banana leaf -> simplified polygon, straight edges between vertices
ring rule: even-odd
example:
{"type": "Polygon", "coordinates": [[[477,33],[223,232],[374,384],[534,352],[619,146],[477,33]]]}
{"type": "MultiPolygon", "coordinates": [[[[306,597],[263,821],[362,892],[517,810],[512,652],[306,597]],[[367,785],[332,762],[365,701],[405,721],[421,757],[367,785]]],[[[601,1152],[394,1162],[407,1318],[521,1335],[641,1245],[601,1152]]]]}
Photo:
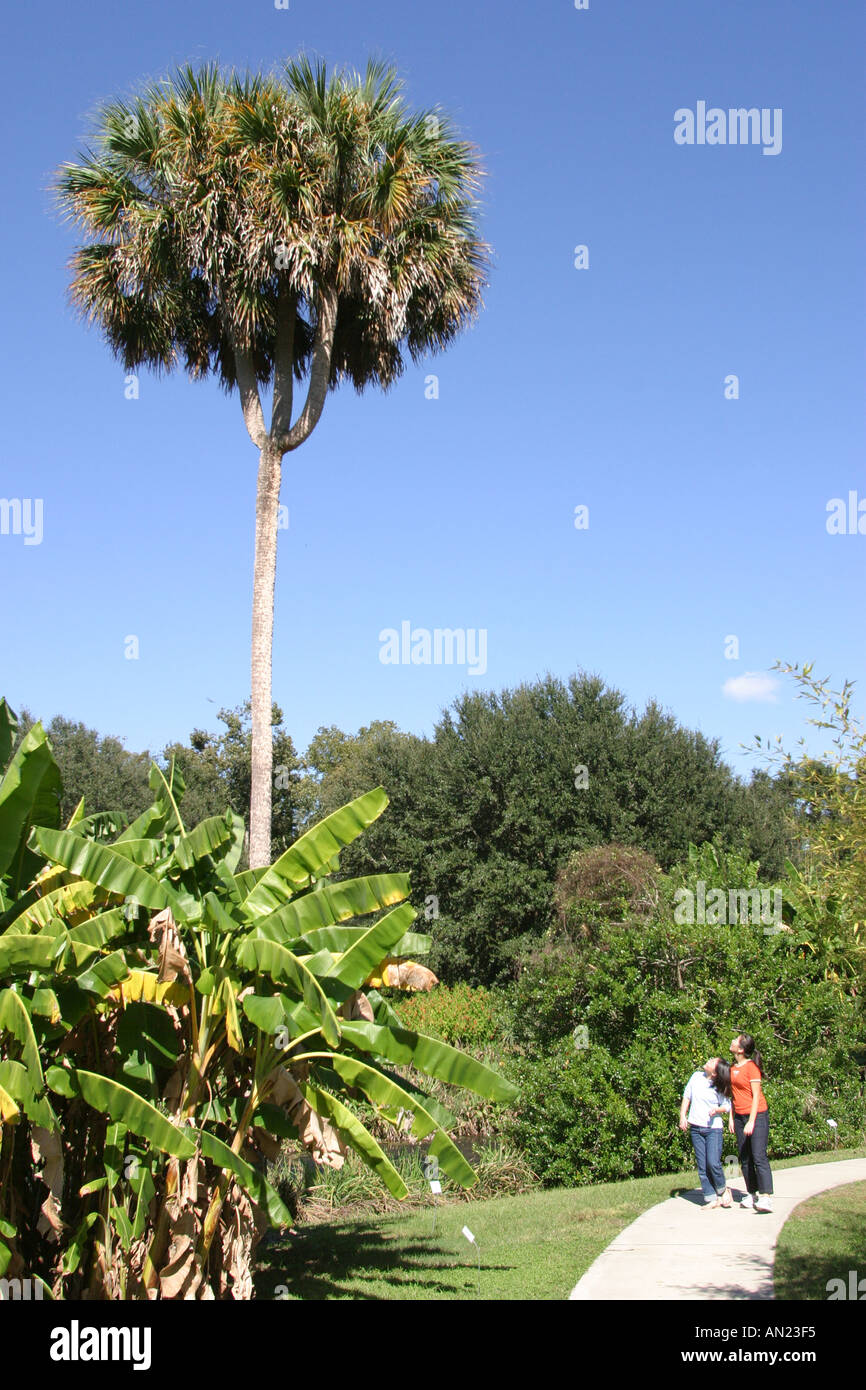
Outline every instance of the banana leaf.
{"type": "MultiPolygon", "coordinates": [[[[37,1096],[33,1081],[25,1065],[11,1059],[0,1060],[0,1089],[13,1103],[16,1108],[22,1109],[32,1123],[46,1129],[56,1131],[58,1124],[57,1116],[46,1098],[37,1096]]],[[[8,1104],[0,1098],[0,1104],[8,1104]]]]}
{"type": "Polygon", "coordinates": [[[161,803],[155,803],[149,807],[129,825],[127,829],[117,837],[116,844],[140,838],[156,838],[164,831],[168,817],[167,808],[161,803]]]}
{"type": "MultiPolygon", "coordinates": [[[[4,926],[9,923],[8,929],[18,932],[40,931],[53,917],[65,917],[87,909],[105,899],[105,892],[86,880],[63,884],[47,892],[40,892],[40,884],[18,899],[14,909],[4,918],[4,926]]],[[[60,871],[65,877],[66,869],[60,871]]]]}
{"type": "Polygon", "coordinates": [[[156,764],[152,762],[148,777],[149,784],[156,797],[157,803],[165,815],[164,830],[169,833],[186,834],[179,810],[179,804],[185,792],[185,783],[182,775],[173,758],[168,778],[156,764]]]}
{"type": "Polygon", "coordinates": [[[303,963],[285,948],[274,942],[248,936],[238,948],[237,959],[241,966],[268,975],[276,984],[290,984],[301,993],[306,1007],[315,1017],[327,1042],[332,1046],[338,1046],[340,1039],[340,1026],[332,1007],[318,980],[303,963]]]}
{"type": "Polygon", "coordinates": [[[26,853],[26,842],[31,826],[42,823],[51,827],[59,825],[61,784],[59,772],[41,723],[37,723],[25,736],[0,782],[0,876],[8,875],[16,891],[23,887],[26,871],[33,856],[26,853]]]}
{"type": "Polygon", "coordinates": [[[293,893],[310,885],[314,878],[322,876],[322,870],[336,868],[340,850],[356,839],[386,808],[389,800],[381,787],[354,800],[322,820],[298,839],[266,872],[244,901],[245,912],[250,918],[268,915],[284,904],[293,893]]]}
{"type": "Polygon", "coordinates": [[[499,1074],[466,1054],[436,1039],[401,1028],[385,1027],[365,1021],[347,1021],[342,1024],[343,1039],[363,1051],[373,1053],[399,1065],[411,1064],[424,1073],[454,1085],[468,1089],[487,1099],[504,1102],[513,1102],[519,1093],[516,1087],[499,1074]]]}
{"type": "MultiPolygon", "coordinates": [[[[321,946],[338,951],[346,950],[351,938],[343,945],[333,945],[322,933],[351,918],[364,916],[399,903],[409,895],[409,874],[369,875],[326,886],[295,899],[255,922],[257,929],[263,935],[287,945],[292,940],[308,940],[315,951],[321,946]],[[312,945],[313,936],[319,941],[319,945],[312,945]]],[[[335,941],[343,940],[338,929],[333,937],[335,941]]],[[[365,928],[342,929],[357,932],[365,928]]]]}
{"type": "Polygon", "coordinates": [[[159,981],[157,972],[131,969],[128,976],[109,992],[110,996],[121,1000],[125,1003],[136,1002],[167,1003],[175,1006],[189,1004],[189,994],[186,986],[176,981],[159,981]]]}
{"type": "Polygon", "coordinates": [[[0,698],[0,770],[5,769],[11,757],[18,728],[18,722],[17,717],[9,706],[5,698],[0,698]]]}
{"type": "Polygon", "coordinates": [[[236,885],[241,895],[241,901],[249,895],[253,889],[269,870],[269,866],[264,866],[255,870],[248,869],[234,876],[236,885]]]}
{"type": "Polygon", "coordinates": [[[231,830],[225,815],[210,817],[202,821],[192,830],[179,838],[174,847],[174,856],[181,869],[190,869],[196,861],[212,853],[223,846],[231,837],[231,830]]]}
{"type": "Polygon", "coordinates": [[[154,864],[161,856],[164,851],[164,845],[160,840],[153,838],[131,838],[121,842],[115,842],[111,847],[113,852],[141,867],[146,868],[154,864]]]}
{"type": "MultiPolygon", "coordinates": [[[[105,842],[119,836],[126,831],[126,818],[121,812],[104,811],[85,816],[82,812],[76,820],[75,813],[65,828],[85,838],[105,842]]],[[[136,838],[129,836],[127,831],[124,837],[130,839],[136,838]]],[[[83,806],[83,800],[76,811],[83,806]]]]}
{"type": "Polygon", "coordinates": [[[64,952],[67,944],[64,932],[63,936],[40,935],[36,936],[8,934],[0,937],[0,978],[11,973],[24,973],[34,970],[47,971],[64,952]]]}
{"type": "Polygon", "coordinates": [[[38,1045],[27,1003],[14,989],[8,988],[0,991],[0,1029],[6,1029],[20,1043],[22,1060],[28,1071],[33,1087],[37,1090],[41,1090],[45,1084],[38,1045]]]}
{"type": "Polygon", "coordinates": [[[396,943],[404,936],[409,925],[417,915],[416,910],[411,904],[404,903],[372,926],[331,967],[326,974],[353,989],[359,988],[396,943]]]}
{"type": "Polygon", "coordinates": [[[472,1187],[478,1182],[477,1175],[457,1147],[422,1104],[417,1092],[412,1096],[397,1082],[361,1061],[339,1053],[323,1054],[322,1059],[347,1085],[359,1088],[373,1104],[382,1107],[402,1108],[413,1114],[412,1134],[421,1139],[433,1134],[430,1151],[436,1154],[444,1171],[464,1188],[472,1187]]]}
{"type": "Polygon", "coordinates": [[[78,1069],[75,1075],[82,1096],[91,1107],[144,1138],[153,1147],[165,1153],[184,1159],[191,1158],[195,1152],[195,1146],[187,1134],[175,1126],[153,1105],[126,1087],[106,1077],[78,1069]]]}
{"type": "Polygon", "coordinates": [[[117,908],[109,911],[100,913],[87,921],[69,929],[68,934],[69,940],[74,944],[91,947],[95,949],[101,947],[111,940],[131,931],[131,926],[122,909],[117,908]]]}
{"type": "Polygon", "coordinates": [[[408,1193],[408,1188],[397,1170],[386,1156],[377,1142],[348,1107],[329,1093],[307,1082],[299,1081],[299,1088],[310,1107],[318,1114],[328,1119],[341,1136],[360,1156],[367,1166],[374,1171],[398,1200],[402,1200],[408,1193]]]}
{"type": "Polygon", "coordinates": [[[144,906],[159,910],[170,904],[170,898],[163,885],[156,879],[110,847],[82,839],[73,832],[37,829],[31,834],[41,852],[48,858],[60,864],[81,878],[104,887],[120,896],[133,898],[144,906]]]}
{"type": "Polygon", "coordinates": [[[109,992],[130,974],[130,969],[124,952],[119,950],[105,956],[92,960],[90,965],[75,978],[75,984],[84,991],[95,994],[100,999],[105,998],[109,992]]]}

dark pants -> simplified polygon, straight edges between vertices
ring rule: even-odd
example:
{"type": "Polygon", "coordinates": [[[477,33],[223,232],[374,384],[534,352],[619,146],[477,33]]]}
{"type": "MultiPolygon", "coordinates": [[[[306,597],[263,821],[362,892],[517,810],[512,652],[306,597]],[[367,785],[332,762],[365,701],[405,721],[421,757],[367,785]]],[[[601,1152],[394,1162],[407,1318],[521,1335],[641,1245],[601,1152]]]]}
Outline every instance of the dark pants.
{"type": "Polygon", "coordinates": [[[744,1131],[749,1115],[734,1113],[734,1125],[739,1158],[748,1191],[753,1195],[757,1193],[773,1194],[773,1180],[767,1156],[769,1125],[769,1111],[763,1111],[756,1116],[753,1134],[749,1136],[745,1135],[744,1131]]]}
{"type": "Polygon", "coordinates": [[[724,1195],[726,1188],[726,1181],[721,1159],[724,1132],[722,1127],[699,1126],[690,1124],[690,1135],[695,1154],[702,1191],[705,1201],[710,1201],[716,1196],[724,1195]]]}

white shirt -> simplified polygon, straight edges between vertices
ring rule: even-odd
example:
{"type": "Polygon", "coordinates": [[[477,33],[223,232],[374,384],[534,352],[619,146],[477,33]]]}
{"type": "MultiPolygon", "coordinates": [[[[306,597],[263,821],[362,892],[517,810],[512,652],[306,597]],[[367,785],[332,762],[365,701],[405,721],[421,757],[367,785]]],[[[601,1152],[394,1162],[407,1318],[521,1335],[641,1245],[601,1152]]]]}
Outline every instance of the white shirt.
{"type": "Polygon", "coordinates": [[[702,1127],[723,1128],[721,1115],[710,1116],[710,1108],[720,1107],[727,1112],[731,1110],[731,1101],[718,1091],[712,1081],[702,1069],[693,1073],[685,1089],[683,1099],[690,1102],[688,1117],[689,1124],[702,1127]]]}

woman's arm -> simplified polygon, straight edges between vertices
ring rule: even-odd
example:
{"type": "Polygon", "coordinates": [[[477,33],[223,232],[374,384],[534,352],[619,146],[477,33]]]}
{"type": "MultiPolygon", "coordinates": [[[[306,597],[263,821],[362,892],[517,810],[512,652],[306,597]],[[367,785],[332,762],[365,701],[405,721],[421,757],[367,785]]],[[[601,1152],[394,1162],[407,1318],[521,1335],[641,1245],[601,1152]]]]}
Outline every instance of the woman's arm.
{"type": "Polygon", "coordinates": [[[680,1130],[686,1131],[688,1127],[687,1117],[690,1106],[691,1094],[688,1086],[683,1095],[680,1112],[679,1123],[680,1130]]]}
{"type": "Polygon", "coordinates": [[[752,1090],[752,1101],[750,1115],[744,1130],[745,1135],[749,1136],[753,1133],[761,1092],[761,1080],[759,1079],[752,1079],[750,1083],[752,1090]]]}

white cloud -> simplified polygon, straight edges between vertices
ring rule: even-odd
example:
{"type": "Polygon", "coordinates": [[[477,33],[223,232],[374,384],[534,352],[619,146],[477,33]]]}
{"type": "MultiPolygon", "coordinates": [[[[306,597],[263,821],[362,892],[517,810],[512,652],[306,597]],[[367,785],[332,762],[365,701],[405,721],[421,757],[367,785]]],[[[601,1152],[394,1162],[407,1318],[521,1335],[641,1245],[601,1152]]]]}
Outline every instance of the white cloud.
{"type": "Polygon", "coordinates": [[[778,688],[778,682],[776,678],[760,672],[747,672],[741,676],[729,679],[723,684],[723,693],[725,697],[739,702],[754,702],[777,703],[778,699],[776,692],[778,688]]]}

